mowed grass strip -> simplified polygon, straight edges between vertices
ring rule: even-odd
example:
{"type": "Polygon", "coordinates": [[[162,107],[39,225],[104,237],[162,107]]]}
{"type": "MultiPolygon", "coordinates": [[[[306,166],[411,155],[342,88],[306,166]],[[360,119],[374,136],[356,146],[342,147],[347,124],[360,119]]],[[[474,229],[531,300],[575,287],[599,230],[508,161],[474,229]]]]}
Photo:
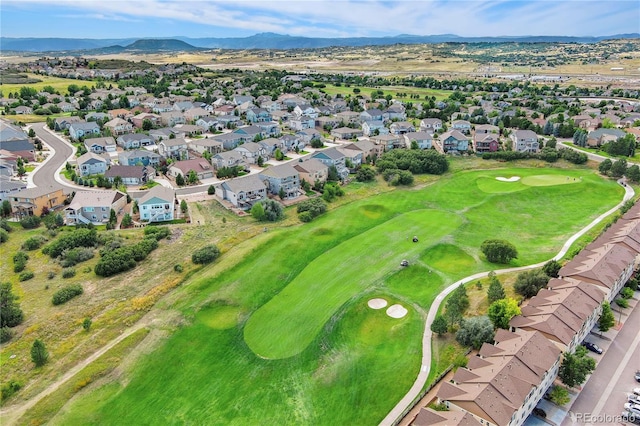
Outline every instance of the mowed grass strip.
{"type": "Polygon", "coordinates": [[[259,356],[267,358],[285,358],[299,353],[314,339],[325,323],[341,305],[360,292],[371,286],[385,275],[400,268],[399,264],[405,257],[411,261],[424,249],[425,244],[430,245],[452,232],[461,222],[460,218],[438,210],[416,210],[396,217],[344,242],[313,260],[286,288],[252,315],[245,326],[245,339],[249,347],[259,356]],[[418,244],[411,241],[413,235],[420,236],[418,244]]]}

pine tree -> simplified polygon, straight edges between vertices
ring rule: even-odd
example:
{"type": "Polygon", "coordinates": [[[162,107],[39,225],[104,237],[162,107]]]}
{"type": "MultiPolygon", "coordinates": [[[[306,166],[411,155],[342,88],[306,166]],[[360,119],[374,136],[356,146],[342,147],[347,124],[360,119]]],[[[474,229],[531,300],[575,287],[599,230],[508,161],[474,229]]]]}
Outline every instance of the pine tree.
{"type": "Polygon", "coordinates": [[[496,301],[502,299],[506,297],[504,289],[501,283],[494,272],[492,270],[489,274],[490,284],[487,293],[489,304],[491,304],[496,301]]]}
{"type": "Polygon", "coordinates": [[[33,343],[31,350],[31,358],[36,367],[40,367],[44,365],[47,361],[49,356],[48,352],[44,344],[41,340],[37,339],[33,343]]]}

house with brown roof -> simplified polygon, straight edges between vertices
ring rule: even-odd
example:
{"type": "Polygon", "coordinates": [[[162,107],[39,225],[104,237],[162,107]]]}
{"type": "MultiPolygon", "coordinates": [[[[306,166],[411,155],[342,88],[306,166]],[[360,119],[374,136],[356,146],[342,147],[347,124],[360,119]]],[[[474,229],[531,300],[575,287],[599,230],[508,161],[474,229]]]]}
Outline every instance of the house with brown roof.
{"type": "Polygon", "coordinates": [[[108,222],[110,218],[110,211],[113,210],[117,213],[121,212],[127,203],[127,199],[126,194],[115,190],[98,190],[96,191],[77,191],[72,201],[65,209],[65,221],[66,225],[86,224],[90,223],[97,225],[108,222]]]}
{"type": "Polygon", "coordinates": [[[472,415],[463,411],[436,411],[430,408],[422,408],[410,424],[413,426],[482,426],[482,424],[472,415]]]}
{"type": "Polygon", "coordinates": [[[197,175],[199,180],[211,178],[215,176],[214,169],[212,165],[204,158],[200,158],[196,159],[177,161],[169,165],[168,174],[174,178],[181,174],[185,179],[192,169],[197,175]]]}
{"type": "Polygon", "coordinates": [[[310,158],[306,160],[296,163],[293,167],[299,174],[300,179],[305,181],[312,185],[317,181],[322,183],[327,181],[328,173],[328,166],[318,160],[313,158],[310,158]]]}
{"type": "Polygon", "coordinates": [[[121,118],[117,117],[109,121],[104,124],[104,127],[110,130],[112,135],[120,135],[132,132],[133,130],[133,124],[121,118]]]}
{"type": "Polygon", "coordinates": [[[134,165],[113,165],[103,174],[112,184],[116,178],[119,177],[124,185],[141,185],[154,178],[155,174],[155,170],[152,166],[134,165]]]}
{"type": "Polygon", "coordinates": [[[298,171],[289,163],[269,167],[260,172],[260,178],[264,181],[270,194],[279,195],[280,191],[284,191],[284,199],[295,198],[303,194],[300,188],[300,177],[298,171]]]}
{"type": "Polygon", "coordinates": [[[41,187],[28,188],[13,194],[9,199],[12,209],[12,214],[18,218],[35,215],[41,216],[44,208],[51,210],[62,205],[66,199],[66,197],[62,189],[58,188],[39,186],[41,187]]]}
{"type": "Polygon", "coordinates": [[[483,425],[510,426],[521,426],[554,381],[560,364],[560,350],[539,332],[520,331],[514,332],[498,329],[493,344],[484,343],[477,356],[471,356],[466,367],[458,368],[451,382],[443,382],[437,393],[438,402],[445,404],[452,411],[467,412],[483,425]]]}

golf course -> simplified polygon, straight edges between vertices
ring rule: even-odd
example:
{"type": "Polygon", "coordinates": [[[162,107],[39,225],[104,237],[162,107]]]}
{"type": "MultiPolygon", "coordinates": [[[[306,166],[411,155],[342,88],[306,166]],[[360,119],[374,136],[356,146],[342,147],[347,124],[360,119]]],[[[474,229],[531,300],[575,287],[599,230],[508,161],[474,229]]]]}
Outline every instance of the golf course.
{"type": "Polygon", "coordinates": [[[171,304],[165,303],[158,308],[178,312],[183,320],[155,349],[144,354],[132,365],[125,366],[114,379],[95,383],[69,401],[50,424],[304,424],[325,425],[348,424],[371,425],[378,424],[412,384],[420,368],[422,336],[425,314],[436,295],[449,284],[473,273],[506,267],[488,263],[478,248],[485,239],[506,239],[515,245],[519,255],[508,266],[528,265],[552,258],[567,238],[622,200],[624,190],[614,181],[606,180],[589,168],[508,168],[451,172],[422,187],[397,189],[343,205],[304,225],[273,229],[236,247],[246,252],[238,262],[225,262],[224,258],[189,278],[175,293],[171,304]],[[400,318],[393,318],[383,309],[373,309],[366,304],[373,298],[382,298],[390,305],[399,304],[409,312],[400,318]],[[409,267],[399,266],[406,258],[409,267]]]}

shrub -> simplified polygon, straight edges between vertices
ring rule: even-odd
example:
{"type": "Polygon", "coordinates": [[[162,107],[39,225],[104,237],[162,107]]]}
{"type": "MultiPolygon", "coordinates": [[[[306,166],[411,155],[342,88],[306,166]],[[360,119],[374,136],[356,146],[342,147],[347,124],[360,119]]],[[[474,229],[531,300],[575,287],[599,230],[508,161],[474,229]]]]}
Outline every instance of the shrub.
{"type": "Polygon", "coordinates": [[[214,195],[215,193],[215,187],[214,185],[210,185],[207,190],[207,194],[210,195],[214,195]]]}
{"type": "Polygon", "coordinates": [[[65,279],[74,277],[76,275],[76,271],[75,268],[67,267],[62,270],[62,278],[64,278],[65,279]]]}
{"type": "Polygon", "coordinates": [[[83,294],[83,287],[79,284],[73,284],[75,285],[70,285],[63,288],[55,292],[52,298],[53,305],[60,305],[72,299],[73,298],[83,294]]]}
{"type": "Polygon", "coordinates": [[[40,226],[41,222],[41,221],[40,217],[36,216],[28,216],[19,221],[21,225],[24,229],[34,229],[40,226]]]}
{"type": "Polygon", "coordinates": [[[284,216],[284,210],[281,204],[273,200],[267,199],[255,204],[254,205],[251,210],[251,214],[259,221],[266,221],[273,222],[281,220],[284,216]]]}
{"type": "Polygon", "coordinates": [[[77,264],[88,260],[94,257],[94,253],[93,249],[85,247],[76,247],[76,248],[65,250],[61,255],[62,260],[61,265],[66,268],[73,266],[77,264]]]}
{"type": "Polygon", "coordinates": [[[12,284],[8,282],[0,283],[0,328],[10,327],[14,327],[22,323],[24,316],[19,304],[15,301],[19,298],[12,292],[12,284]]]}
{"type": "Polygon", "coordinates": [[[565,387],[554,385],[549,395],[550,400],[557,405],[561,406],[565,405],[570,402],[570,398],[568,390],[565,387]]]}
{"type": "Polygon", "coordinates": [[[21,247],[24,250],[31,251],[35,250],[39,248],[47,241],[45,237],[41,236],[33,236],[24,241],[24,242],[21,247]]]}
{"type": "Polygon", "coordinates": [[[4,327],[0,328],[0,343],[5,343],[9,341],[13,337],[14,333],[9,327],[4,327]]]}
{"type": "Polygon", "coordinates": [[[307,223],[312,221],[314,217],[312,215],[309,211],[304,211],[306,212],[299,213],[298,218],[299,216],[300,221],[303,222],[307,223]]]}
{"type": "Polygon", "coordinates": [[[94,269],[96,275],[104,277],[111,276],[124,271],[132,269],[136,266],[136,262],[134,259],[133,253],[130,247],[120,247],[110,251],[106,251],[96,265],[94,269]]]}
{"type": "Polygon", "coordinates": [[[207,264],[212,262],[220,256],[220,252],[216,245],[209,245],[195,251],[192,255],[192,262],[195,264],[207,264]]]}
{"type": "Polygon", "coordinates": [[[92,323],[92,322],[91,318],[87,317],[85,317],[82,324],[83,329],[88,332],[90,330],[92,323]]]}
{"type": "Polygon", "coordinates": [[[624,285],[634,291],[637,291],[638,289],[638,281],[636,278],[632,278],[624,285]]]}
{"type": "Polygon", "coordinates": [[[163,226],[148,226],[144,228],[144,233],[145,237],[151,236],[155,238],[156,240],[160,240],[167,237],[171,234],[171,230],[167,227],[163,226]]]}
{"type": "Polygon", "coordinates": [[[326,183],[323,188],[323,194],[322,199],[328,202],[333,201],[336,197],[340,197],[344,195],[344,191],[338,184],[332,183],[326,183]]]}
{"type": "Polygon", "coordinates": [[[545,287],[550,279],[541,269],[536,270],[524,271],[518,275],[514,284],[514,289],[516,293],[521,295],[526,298],[529,298],[535,296],[541,288],[545,287]]]}
{"type": "Polygon", "coordinates": [[[9,235],[7,231],[3,229],[0,228],[0,243],[4,243],[9,240],[9,235]]]}
{"type": "Polygon", "coordinates": [[[47,274],[47,278],[50,280],[54,278],[56,274],[55,273],[54,271],[49,271],[47,274]]]}
{"type": "Polygon", "coordinates": [[[21,282],[29,280],[33,278],[34,277],[34,273],[30,271],[25,271],[19,274],[19,281],[21,282]]]}
{"type": "Polygon", "coordinates": [[[174,271],[179,273],[183,272],[183,266],[180,264],[175,264],[173,270],[174,268],[174,271]]]}
{"type": "Polygon", "coordinates": [[[76,228],[73,232],[63,235],[43,248],[43,253],[48,255],[53,258],[60,256],[65,250],[72,249],[78,247],[94,247],[98,242],[97,232],[95,229],[83,228],[76,228]]]}
{"type": "Polygon", "coordinates": [[[372,167],[368,166],[364,165],[366,166],[363,166],[357,171],[356,176],[356,180],[362,182],[374,181],[376,173],[375,171],[372,167]]]}
{"type": "Polygon", "coordinates": [[[486,257],[489,262],[496,263],[509,263],[512,259],[517,258],[518,254],[514,245],[507,241],[496,239],[489,239],[491,240],[486,240],[482,243],[480,248],[482,252],[486,257]]]}
{"type": "Polygon", "coordinates": [[[620,291],[620,295],[625,299],[631,299],[633,296],[634,292],[631,288],[627,287],[625,287],[620,291]]]}
{"type": "Polygon", "coordinates": [[[2,401],[4,401],[8,399],[16,393],[21,389],[22,385],[14,380],[10,380],[10,381],[6,383],[1,387],[0,392],[0,397],[2,401]]]}
{"type": "Polygon", "coordinates": [[[326,212],[327,207],[325,202],[319,198],[314,198],[301,202],[297,207],[297,211],[299,214],[299,219],[303,222],[309,222],[318,216],[326,212]]]}
{"type": "Polygon", "coordinates": [[[26,253],[22,251],[18,251],[18,252],[14,254],[13,258],[14,268],[14,272],[20,272],[24,270],[26,266],[27,261],[29,257],[26,253]]]}
{"type": "Polygon", "coordinates": [[[132,247],[133,255],[135,261],[141,261],[145,259],[151,251],[155,250],[158,246],[158,243],[156,239],[152,237],[147,237],[132,247]]]}
{"type": "Polygon", "coordinates": [[[2,229],[9,233],[12,232],[12,228],[11,227],[6,219],[2,218],[1,220],[0,218],[0,229],[2,229]]]}
{"type": "Polygon", "coordinates": [[[376,166],[378,170],[382,172],[388,169],[397,169],[409,171],[410,173],[419,174],[423,173],[440,175],[446,172],[449,166],[446,156],[434,150],[392,150],[383,154],[381,158],[377,161],[376,166]]]}
{"type": "Polygon", "coordinates": [[[627,299],[621,298],[617,298],[616,300],[615,298],[615,302],[619,307],[624,308],[628,308],[629,304],[627,299]]]}

